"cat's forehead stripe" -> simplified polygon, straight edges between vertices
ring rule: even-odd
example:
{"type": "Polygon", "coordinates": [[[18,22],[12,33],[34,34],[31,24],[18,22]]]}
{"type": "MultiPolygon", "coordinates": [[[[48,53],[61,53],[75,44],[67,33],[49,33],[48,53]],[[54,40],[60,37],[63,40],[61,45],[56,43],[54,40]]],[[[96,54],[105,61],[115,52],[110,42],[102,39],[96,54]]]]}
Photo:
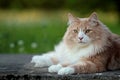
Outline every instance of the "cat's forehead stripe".
{"type": "Polygon", "coordinates": [[[83,30],[84,29],[80,28],[80,32],[83,32],[83,30]]]}

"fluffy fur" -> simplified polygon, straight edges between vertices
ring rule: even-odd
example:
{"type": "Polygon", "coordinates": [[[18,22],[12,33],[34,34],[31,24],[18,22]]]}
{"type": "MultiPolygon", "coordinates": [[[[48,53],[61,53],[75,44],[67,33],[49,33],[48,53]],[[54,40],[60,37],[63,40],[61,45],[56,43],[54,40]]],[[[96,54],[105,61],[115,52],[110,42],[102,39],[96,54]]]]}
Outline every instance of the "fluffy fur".
{"type": "Polygon", "coordinates": [[[33,56],[31,63],[35,63],[35,66],[33,67],[39,67],[50,66],[48,69],[49,72],[55,72],[59,74],[60,75],[64,75],[78,73],[92,73],[105,71],[110,70],[120,69],[120,37],[117,35],[112,33],[98,18],[95,12],[94,12],[87,18],[77,18],[73,16],[69,13],[68,16],[68,26],[67,31],[66,31],[62,41],[61,41],[59,45],[56,46],[54,51],[53,52],[49,52],[45,54],[41,55],[33,56]]]}

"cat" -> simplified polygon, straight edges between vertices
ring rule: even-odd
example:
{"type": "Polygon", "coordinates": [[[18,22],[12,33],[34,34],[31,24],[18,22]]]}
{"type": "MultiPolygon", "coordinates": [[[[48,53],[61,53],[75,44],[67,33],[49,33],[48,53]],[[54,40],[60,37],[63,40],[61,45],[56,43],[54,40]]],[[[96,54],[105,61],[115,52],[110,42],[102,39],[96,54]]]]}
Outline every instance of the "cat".
{"type": "Polygon", "coordinates": [[[99,20],[96,12],[93,12],[89,17],[85,18],[79,18],[74,16],[70,13],[68,13],[68,26],[67,30],[64,35],[62,40],[56,47],[55,45],[55,50],[42,55],[37,55],[32,57],[31,63],[35,63],[34,67],[42,67],[49,66],[48,68],[48,72],[52,73],[56,73],[59,75],[68,75],[78,73],[92,73],[101,72],[109,70],[113,70],[120,69],[120,36],[111,32],[103,23],[99,20]]]}

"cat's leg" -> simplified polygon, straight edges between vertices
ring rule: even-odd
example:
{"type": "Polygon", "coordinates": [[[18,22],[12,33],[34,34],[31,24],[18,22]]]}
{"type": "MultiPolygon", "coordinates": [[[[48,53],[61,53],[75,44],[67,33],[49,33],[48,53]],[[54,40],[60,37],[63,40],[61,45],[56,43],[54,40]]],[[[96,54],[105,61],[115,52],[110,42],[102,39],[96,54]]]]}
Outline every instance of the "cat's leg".
{"type": "Polygon", "coordinates": [[[56,64],[58,65],[52,65],[48,68],[48,72],[52,73],[57,72],[62,68],[64,67],[60,64],[56,64]]]}
{"type": "Polygon", "coordinates": [[[98,72],[105,71],[105,68],[102,63],[98,62],[97,64],[90,61],[80,61],[82,62],[78,62],[74,64],[69,65],[66,67],[61,68],[58,72],[59,75],[65,75],[77,73],[91,73],[98,72]]]}
{"type": "Polygon", "coordinates": [[[117,54],[117,56],[112,56],[111,60],[108,62],[108,70],[115,70],[120,69],[120,54],[117,54]]]}
{"type": "Polygon", "coordinates": [[[55,53],[53,52],[49,52],[51,53],[47,53],[42,55],[37,55],[32,57],[31,63],[35,63],[34,67],[41,67],[50,66],[54,64],[57,64],[58,62],[58,60],[56,56],[55,58],[55,53]]]}
{"type": "Polygon", "coordinates": [[[62,62],[61,64],[59,61],[59,64],[53,65],[52,65],[48,68],[48,72],[52,73],[57,72],[61,69],[71,64],[67,62],[62,62]]]}

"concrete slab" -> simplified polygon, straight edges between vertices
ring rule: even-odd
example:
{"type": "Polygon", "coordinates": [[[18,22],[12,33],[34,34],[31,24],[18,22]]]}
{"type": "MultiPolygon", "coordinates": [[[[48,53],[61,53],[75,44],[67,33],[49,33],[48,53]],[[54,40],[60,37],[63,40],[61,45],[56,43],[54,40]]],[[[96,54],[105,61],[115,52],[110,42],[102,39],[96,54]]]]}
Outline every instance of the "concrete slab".
{"type": "Polygon", "coordinates": [[[79,74],[69,75],[65,75],[61,76],[56,74],[57,73],[52,73],[52,74],[47,72],[47,67],[41,68],[34,68],[33,65],[35,64],[30,64],[31,59],[33,55],[23,54],[0,54],[0,80],[10,80],[8,79],[17,80],[37,80],[35,79],[40,80],[120,80],[120,70],[113,71],[109,71],[100,73],[86,74],[79,74]]]}

